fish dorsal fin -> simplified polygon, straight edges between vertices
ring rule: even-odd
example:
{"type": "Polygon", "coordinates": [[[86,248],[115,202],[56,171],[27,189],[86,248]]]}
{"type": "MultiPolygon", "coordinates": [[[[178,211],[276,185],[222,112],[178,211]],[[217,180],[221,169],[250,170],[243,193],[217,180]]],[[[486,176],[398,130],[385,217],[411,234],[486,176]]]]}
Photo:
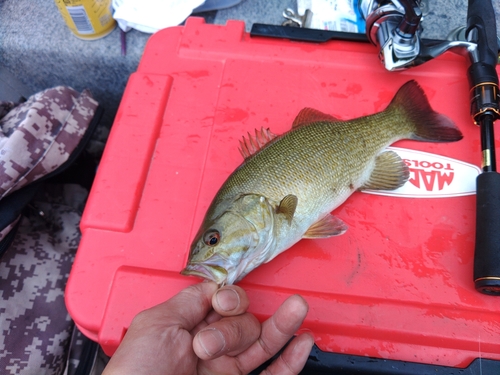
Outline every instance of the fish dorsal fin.
{"type": "Polygon", "coordinates": [[[302,109],[296,117],[291,127],[294,128],[309,124],[314,122],[323,121],[332,121],[336,122],[340,121],[340,120],[331,115],[327,114],[315,109],[306,107],[302,109]]]}
{"type": "Polygon", "coordinates": [[[264,146],[272,140],[278,136],[274,134],[268,129],[261,128],[260,131],[255,128],[255,134],[253,137],[249,132],[247,137],[243,136],[240,142],[240,146],[239,150],[244,159],[246,159],[253,155],[257,152],[264,146]]]}
{"type": "Polygon", "coordinates": [[[375,167],[369,179],[359,190],[394,190],[404,185],[409,177],[409,168],[397,153],[393,151],[385,151],[377,156],[375,163],[375,167]]]}
{"type": "Polygon", "coordinates": [[[292,221],[296,208],[298,202],[298,198],[294,195],[293,194],[289,194],[284,197],[281,201],[277,209],[277,213],[279,214],[283,214],[289,223],[292,221]]]}
{"type": "Polygon", "coordinates": [[[325,238],[340,235],[346,232],[348,228],[346,224],[340,219],[330,214],[329,214],[324,217],[311,225],[303,236],[303,238],[310,238],[308,239],[317,238],[325,238]]]}

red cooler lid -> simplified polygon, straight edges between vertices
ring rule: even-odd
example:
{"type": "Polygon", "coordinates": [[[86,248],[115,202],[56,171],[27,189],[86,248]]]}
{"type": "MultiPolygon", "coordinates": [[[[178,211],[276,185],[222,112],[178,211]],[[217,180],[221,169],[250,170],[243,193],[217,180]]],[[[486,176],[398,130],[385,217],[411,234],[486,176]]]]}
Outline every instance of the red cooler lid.
{"type": "Polygon", "coordinates": [[[288,130],[300,109],[308,106],[346,120],[384,110],[401,84],[415,78],[425,91],[434,109],[452,118],[464,134],[462,141],[450,144],[401,141],[395,145],[411,169],[410,180],[402,190],[390,195],[355,193],[334,213],[350,227],[344,235],[328,239],[304,240],[245,277],[240,283],[251,299],[250,311],[260,319],[268,318],[288,295],[300,292],[311,308],[301,329],[311,331],[323,351],[460,367],[468,365],[475,357],[500,359],[500,299],[475,292],[472,275],[475,225],[475,181],[481,160],[479,131],[469,116],[468,61],[450,52],[419,67],[396,73],[386,71],[378,60],[378,50],[370,44],[340,41],[319,44],[248,36],[242,22],[230,22],[225,26],[209,25],[193,17],[184,26],[162,30],[151,37],[137,71],[129,79],[81,224],[83,235],[67,288],[67,306],[78,327],[88,336],[100,343],[108,355],[112,355],[135,314],[167,299],[200,279],[179,275],[188,257],[190,244],[217,189],[242,160],[238,150],[239,138],[263,125],[278,135],[288,130]]]}

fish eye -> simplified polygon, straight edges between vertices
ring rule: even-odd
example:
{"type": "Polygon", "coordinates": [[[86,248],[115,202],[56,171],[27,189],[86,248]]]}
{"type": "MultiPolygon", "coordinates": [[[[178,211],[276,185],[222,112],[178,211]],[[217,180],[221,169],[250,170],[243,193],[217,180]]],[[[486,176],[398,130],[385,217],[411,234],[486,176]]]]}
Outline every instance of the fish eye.
{"type": "Polygon", "coordinates": [[[213,229],[206,232],[205,233],[203,237],[204,243],[209,246],[216,246],[220,239],[220,233],[216,230],[213,229]]]}

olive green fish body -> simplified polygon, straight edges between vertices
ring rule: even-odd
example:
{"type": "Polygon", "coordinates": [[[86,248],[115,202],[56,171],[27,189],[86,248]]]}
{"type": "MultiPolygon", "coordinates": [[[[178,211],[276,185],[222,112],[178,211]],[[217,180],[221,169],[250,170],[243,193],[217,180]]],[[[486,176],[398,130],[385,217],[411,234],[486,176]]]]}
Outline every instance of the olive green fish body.
{"type": "Polygon", "coordinates": [[[408,168],[396,154],[384,148],[400,139],[410,139],[443,142],[461,139],[461,133],[448,118],[433,111],[419,86],[412,80],[402,87],[385,111],[353,120],[341,121],[311,109],[302,110],[290,131],[269,141],[246,159],[228,178],[216,195],[207,212],[204,220],[192,246],[187,268],[182,272],[215,280],[219,283],[231,283],[237,281],[257,266],[268,261],[303,238],[318,238],[341,234],[347,229],[342,221],[331,216],[330,212],[340,205],[355,191],[366,188],[383,189],[395,189],[405,183],[408,178],[408,168]]]}
{"type": "Polygon", "coordinates": [[[242,192],[250,192],[260,194],[277,203],[286,195],[293,194],[297,196],[298,202],[294,216],[295,222],[308,222],[332,211],[367,181],[374,167],[374,157],[396,140],[409,137],[411,130],[398,128],[392,129],[385,129],[379,125],[388,116],[384,113],[366,117],[362,121],[332,122],[320,121],[294,129],[279,137],[270,145],[248,159],[227,179],[207,213],[207,218],[216,217],[225,206],[219,204],[225,200],[230,201],[242,192]]]}

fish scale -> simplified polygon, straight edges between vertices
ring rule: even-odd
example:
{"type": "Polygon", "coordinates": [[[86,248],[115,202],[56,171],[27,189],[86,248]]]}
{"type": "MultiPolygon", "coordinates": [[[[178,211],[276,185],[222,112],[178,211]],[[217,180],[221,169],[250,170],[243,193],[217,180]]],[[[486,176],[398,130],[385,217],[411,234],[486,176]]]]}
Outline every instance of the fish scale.
{"type": "Polygon", "coordinates": [[[278,202],[287,194],[295,194],[299,198],[295,215],[313,214],[318,210],[324,211],[330,208],[324,208],[324,201],[330,199],[332,202],[339,193],[343,196],[361,187],[364,182],[362,176],[368,174],[374,167],[370,161],[396,138],[400,138],[412,132],[402,128],[382,132],[377,124],[384,123],[381,115],[377,114],[365,117],[363,122],[316,122],[293,130],[278,139],[274,143],[263,149],[245,162],[245,168],[239,168],[230,176],[218,195],[218,201],[230,199],[243,192],[249,192],[260,194],[278,202]]]}

